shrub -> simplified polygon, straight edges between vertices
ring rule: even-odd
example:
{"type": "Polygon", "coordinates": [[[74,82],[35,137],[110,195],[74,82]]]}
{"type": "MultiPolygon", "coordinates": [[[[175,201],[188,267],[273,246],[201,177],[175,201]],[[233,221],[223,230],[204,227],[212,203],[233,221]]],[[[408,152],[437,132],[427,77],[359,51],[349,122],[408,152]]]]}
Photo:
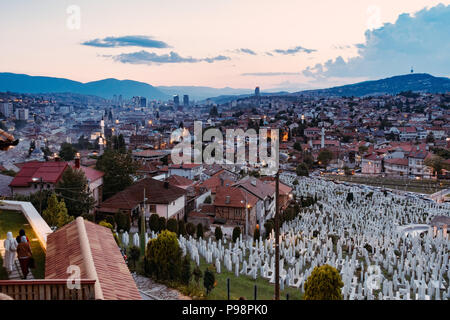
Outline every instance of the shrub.
{"type": "Polygon", "coordinates": [[[158,232],[159,230],[159,215],[155,213],[150,216],[149,222],[149,226],[150,230],[155,231],[153,232],[158,232]]]}
{"type": "Polygon", "coordinates": [[[197,230],[196,233],[197,239],[203,238],[204,237],[203,230],[203,226],[200,222],[197,226],[197,230]]]}
{"type": "Polygon", "coordinates": [[[157,280],[169,280],[176,281],[180,279],[181,259],[182,252],[181,251],[176,234],[169,231],[165,230],[160,233],[156,239],[149,240],[146,251],[145,260],[145,273],[157,280]]]}
{"type": "Polygon", "coordinates": [[[236,242],[238,238],[239,239],[241,232],[241,231],[240,227],[236,227],[233,229],[232,238],[233,242],[236,242]]]}
{"type": "Polygon", "coordinates": [[[347,195],[346,201],[349,203],[353,201],[354,200],[354,196],[352,192],[349,192],[347,195]]]}
{"type": "Polygon", "coordinates": [[[186,226],[186,230],[188,235],[193,236],[194,236],[196,229],[194,224],[192,223],[187,223],[186,226]]]}
{"type": "Polygon", "coordinates": [[[198,286],[199,283],[200,278],[201,279],[203,274],[202,273],[202,272],[198,266],[196,266],[193,271],[193,273],[194,279],[198,286]]]}
{"type": "Polygon", "coordinates": [[[207,196],[204,201],[204,203],[209,204],[213,203],[212,202],[212,200],[211,196],[207,196]]]}
{"type": "Polygon", "coordinates": [[[114,227],[115,226],[115,222],[114,217],[110,215],[106,215],[105,217],[105,221],[110,224],[114,227]]]}
{"type": "Polygon", "coordinates": [[[215,235],[216,241],[218,241],[222,239],[223,237],[223,235],[222,230],[220,226],[217,226],[215,229],[215,235]]]}
{"type": "Polygon", "coordinates": [[[100,225],[107,228],[111,229],[112,232],[113,230],[113,226],[109,223],[107,221],[103,220],[104,221],[100,221],[99,225],[100,225]]]}
{"type": "Polygon", "coordinates": [[[206,290],[207,295],[208,294],[211,292],[215,285],[215,276],[213,272],[214,271],[209,270],[209,268],[208,267],[205,271],[204,276],[204,286],[206,290]]]}
{"type": "Polygon", "coordinates": [[[269,220],[264,224],[265,232],[265,238],[267,238],[268,239],[270,234],[274,228],[274,225],[272,221],[270,220],[269,220]]]}
{"type": "Polygon", "coordinates": [[[133,266],[135,269],[136,265],[136,261],[138,261],[140,256],[140,248],[136,246],[131,246],[128,250],[128,254],[130,261],[133,261],[133,266]]]}
{"type": "Polygon", "coordinates": [[[167,230],[178,234],[178,223],[176,219],[172,218],[170,218],[167,222],[167,230]]]}
{"type": "Polygon", "coordinates": [[[184,258],[183,260],[181,272],[181,282],[186,285],[189,285],[191,278],[192,278],[191,265],[188,253],[184,258]]]}
{"type": "Polygon", "coordinates": [[[115,214],[114,219],[117,225],[117,230],[121,230],[129,232],[130,228],[130,221],[128,213],[123,213],[119,211],[115,214]]]}
{"type": "Polygon", "coordinates": [[[342,300],[341,288],[343,287],[343,283],[340,275],[338,271],[334,268],[329,265],[323,265],[319,267],[315,267],[313,271],[304,284],[305,290],[304,300],[342,300]]]}

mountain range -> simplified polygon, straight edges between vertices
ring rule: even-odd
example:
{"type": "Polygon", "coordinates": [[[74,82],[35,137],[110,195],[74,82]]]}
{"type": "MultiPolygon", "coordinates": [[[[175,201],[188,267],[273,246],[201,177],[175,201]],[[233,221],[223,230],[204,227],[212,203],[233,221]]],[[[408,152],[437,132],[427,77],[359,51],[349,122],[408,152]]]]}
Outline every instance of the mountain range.
{"type": "MultiPolygon", "coordinates": [[[[202,100],[209,98],[218,103],[222,103],[239,98],[244,98],[253,95],[253,89],[216,88],[195,86],[162,86],[158,87],[142,82],[130,80],[119,80],[111,78],[102,80],[84,83],[63,78],[59,78],[10,73],[0,73],[0,92],[34,93],[62,93],[67,92],[86,95],[92,95],[110,99],[115,95],[121,95],[125,98],[130,98],[134,96],[141,96],[151,99],[168,100],[175,94],[179,94],[182,102],[182,95],[188,94],[191,100],[202,100]]],[[[450,92],[450,79],[445,77],[436,77],[423,73],[402,75],[373,81],[368,81],[325,89],[308,90],[291,93],[286,92],[260,93],[264,95],[297,95],[320,96],[361,96],[389,94],[396,94],[404,91],[427,92],[435,93],[442,92],[450,92]]]]}

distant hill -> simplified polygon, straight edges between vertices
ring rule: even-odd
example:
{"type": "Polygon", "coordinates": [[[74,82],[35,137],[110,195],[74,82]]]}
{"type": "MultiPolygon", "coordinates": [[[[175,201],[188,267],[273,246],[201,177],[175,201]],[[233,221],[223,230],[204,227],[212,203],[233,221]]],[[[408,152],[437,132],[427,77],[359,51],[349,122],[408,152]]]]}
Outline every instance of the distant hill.
{"type": "Polygon", "coordinates": [[[115,95],[121,95],[125,98],[130,98],[133,96],[142,96],[151,99],[167,99],[170,97],[156,88],[146,83],[129,80],[106,79],[98,81],[83,83],[62,78],[47,77],[39,76],[31,76],[23,74],[4,73],[0,73],[0,91],[8,91],[22,93],[60,93],[67,92],[88,95],[94,95],[105,98],[110,99],[115,95]]]}
{"type": "Polygon", "coordinates": [[[295,95],[328,96],[356,96],[360,97],[365,96],[373,96],[387,94],[397,94],[406,91],[420,92],[437,93],[441,93],[450,92],[450,79],[443,77],[437,77],[427,74],[408,74],[372,81],[368,81],[325,89],[309,90],[292,93],[295,95]]]}

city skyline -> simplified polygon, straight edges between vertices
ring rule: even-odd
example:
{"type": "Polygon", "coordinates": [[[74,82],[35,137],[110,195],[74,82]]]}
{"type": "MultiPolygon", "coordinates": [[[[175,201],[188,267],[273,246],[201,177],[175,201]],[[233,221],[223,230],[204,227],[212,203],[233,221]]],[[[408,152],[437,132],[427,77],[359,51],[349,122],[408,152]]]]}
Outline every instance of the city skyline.
{"type": "Polygon", "coordinates": [[[198,86],[248,88],[259,86],[264,90],[280,90],[297,91],[314,88],[322,88],[408,73],[412,66],[416,72],[430,73],[437,76],[450,76],[450,66],[448,62],[449,42],[442,41],[449,33],[450,1],[410,1],[406,3],[391,3],[387,1],[359,1],[355,3],[319,1],[314,4],[307,4],[296,1],[285,1],[280,4],[269,1],[247,1],[241,4],[235,1],[185,2],[173,0],[164,2],[157,1],[126,3],[98,1],[94,4],[86,1],[53,3],[46,1],[35,3],[24,1],[0,4],[1,13],[0,28],[0,38],[5,45],[0,55],[0,71],[66,78],[86,82],[107,78],[127,79],[145,82],[157,86],[198,86]]]}

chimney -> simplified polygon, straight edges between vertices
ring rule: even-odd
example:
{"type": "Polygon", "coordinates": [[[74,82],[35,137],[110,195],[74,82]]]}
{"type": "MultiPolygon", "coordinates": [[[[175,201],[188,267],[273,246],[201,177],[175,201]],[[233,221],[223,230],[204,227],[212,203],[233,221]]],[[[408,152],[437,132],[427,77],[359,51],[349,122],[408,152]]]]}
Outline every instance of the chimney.
{"type": "Polygon", "coordinates": [[[224,184],[224,180],[221,176],[220,179],[220,183],[222,187],[224,184]]]}
{"type": "Polygon", "coordinates": [[[81,154],[77,153],[74,159],[75,161],[75,168],[78,169],[80,168],[80,155],[81,154]]]}

